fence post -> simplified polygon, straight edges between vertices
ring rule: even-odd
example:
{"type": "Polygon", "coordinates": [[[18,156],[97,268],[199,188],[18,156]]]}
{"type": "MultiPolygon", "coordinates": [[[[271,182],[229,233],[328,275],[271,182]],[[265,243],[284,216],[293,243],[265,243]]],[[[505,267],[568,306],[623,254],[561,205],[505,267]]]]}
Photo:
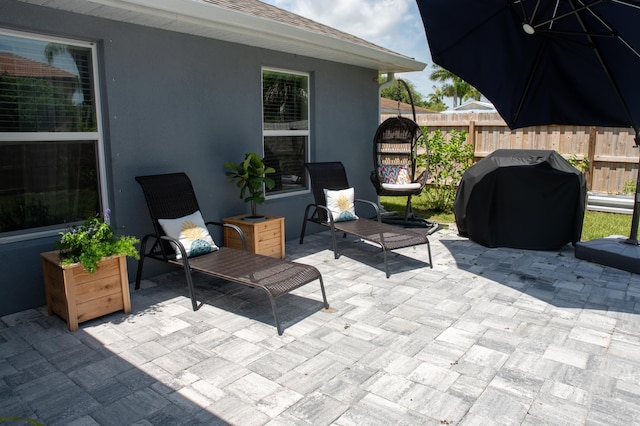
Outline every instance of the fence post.
{"type": "Polygon", "coordinates": [[[597,127],[591,126],[589,129],[588,150],[587,154],[588,164],[588,168],[586,176],[586,180],[587,188],[592,188],[593,179],[595,164],[595,153],[597,134],[597,127]]]}
{"type": "Polygon", "coordinates": [[[475,152],[476,144],[475,130],[475,126],[476,122],[470,119],[468,127],[467,140],[470,144],[472,144],[474,148],[474,152],[475,152]]]}

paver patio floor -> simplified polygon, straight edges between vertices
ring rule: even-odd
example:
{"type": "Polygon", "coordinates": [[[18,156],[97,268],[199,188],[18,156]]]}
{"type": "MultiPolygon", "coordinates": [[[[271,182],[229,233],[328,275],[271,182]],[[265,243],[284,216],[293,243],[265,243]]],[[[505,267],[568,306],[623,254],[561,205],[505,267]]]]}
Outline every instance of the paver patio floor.
{"type": "Polygon", "coordinates": [[[444,229],[431,236],[434,269],[427,267],[426,246],[397,250],[390,258],[391,277],[386,280],[381,255],[376,248],[352,238],[341,241],[342,257],[334,260],[328,232],[305,237],[305,244],[287,241],[287,258],[317,266],[323,275],[331,311],[323,311],[317,281],[278,299],[285,335],[277,336],[269,302],[261,292],[196,274],[197,295],[204,305],[193,313],[181,270],[144,280],[142,290],[131,290],[132,314],[116,313],[81,324],[77,332],[69,332],[61,318],[46,315],[46,306],[0,318],[0,417],[27,417],[49,425],[171,425],[175,424],[294,425],[640,425],[640,276],[576,259],[571,246],[552,252],[485,248],[444,229]]]}

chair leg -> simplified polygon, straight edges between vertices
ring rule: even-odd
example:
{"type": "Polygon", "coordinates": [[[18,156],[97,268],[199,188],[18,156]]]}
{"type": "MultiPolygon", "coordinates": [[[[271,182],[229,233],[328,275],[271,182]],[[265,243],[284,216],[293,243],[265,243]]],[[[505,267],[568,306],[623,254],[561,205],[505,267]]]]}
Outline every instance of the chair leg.
{"type": "Polygon", "coordinates": [[[144,237],[143,238],[141,242],[140,255],[136,276],[135,290],[138,290],[140,287],[142,272],[145,255],[146,249],[146,245],[149,237],[148,235],[144,237]]]}
{"type": "Polygon", "coordinates": [[[337,259],[341,256],[340,255],[338,251],[337,244],[336,236],[336,232],[332,224],[331,236],[332,234],[332,243],[334,254],[334,258],[337,259]]]}
{"type": "Polygon", "coordinates": [[[309,211],[312,206],[313,205],[308,205],[305,209],[305,210],[300,238],[299,243],[302,244],[305,235],[307,222],[309,217],[309,215],[308,217],[309,211]]]}
{"type": "Polygon", "coordinates": [[[185,272],[185,276],[190,297],[192,304],[193,311],[197,311],[198,309],[197,301],[195,297],[194,287],[192,277],[191,269],[187,259],[183,258],[183,268],[185,272]]]}
{"type": "Polygon", "coordinates": [[[325,290],[323,281],[322,276],[319,276],[320,285],[323,298],[324,308],[327,309],[329,308],[329,304],[327,300],[325,290]]]}
{"type": "Polygon", "coordinates": [[[429,261],[430,268],[433,269],[433,264],[431,250],[430,244],[428,240],[427,241],[427,246],[429,261]]]}
{"type": "MultiPolygon", "coordinates": [[[[284,331],[278,313],[276,301],[272,294],[265,290],[265,291],[270,301],[272,308],[275,323],[277,329],[278,335],[282,335],[284,331]]],[[[323,281],[322,276],[319,276],[320,285],[323,299],[323,305],[325,309],[329,309],[329,304],[327,300],[326,294],[323,281]]]]}
{"type": "Polygon", "coordinates": [[[387,259],[387,251],[384,247],[382,248],[383,254],[384,264],[385,268],[386,278],[389,278],[390,276],[387,259]]]}
{"type": "Polygon", "coordinates": [[[267,292],[272,308],[273,313],[276,326],[278,334],[279,335],[281,336],[283,334],[283,330],[279,317],[278,313],[275,299],[271,294],[267,292]]]}

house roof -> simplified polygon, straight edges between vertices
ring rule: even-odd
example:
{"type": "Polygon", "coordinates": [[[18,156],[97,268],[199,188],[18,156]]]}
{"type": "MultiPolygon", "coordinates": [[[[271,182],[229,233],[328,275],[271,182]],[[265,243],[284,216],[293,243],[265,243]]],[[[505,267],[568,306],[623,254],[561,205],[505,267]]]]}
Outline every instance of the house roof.
{"type": "Polygon", "coordinates": [[[29,3],[76,13],[227,41],[262,48],[374,69],[382,73],[422,71],[426,64],[327,26],[257,0],[48,0],[21,0],[29,3]]]}
{"type": "Polygon", "coordinates": [[[29,77],[42,78],[46,77],[53,78],[77,79],[77,76],[61,69],[42,62],[35,61],[9,52],[0,52],[0,74],[4,74],[17,77],[29,77]]]}
{"type": "Polygon", "coordinates": [[[443,111],[445,113],[455,114],[456,113],[481,112],[497,112],[493,104],[489,102],[483,102],[474,100],[470,100],[456,107],[451,110],[443,111]]]}
{"type": "MultiPolygon", "coordinates": [[[[381,114],[398,114],[398,101],[390,99],[381,97],[380,100],[380,110],[381,114]]],[[[400,102],[400,114],[412,114],[412,108],[410,104],[400,102]]],[[[416,114],[437,113],[435,111],[425,108],[418,106],[414,106],[416,114]]]]}
{"type": "Polygon", "coordinates": [[[471,110],[494,111],[496,110],[493,104],[489,102],[483,102],[474,100],[470,100],[453,109],[455,110],[464,111],[471,110]]]}

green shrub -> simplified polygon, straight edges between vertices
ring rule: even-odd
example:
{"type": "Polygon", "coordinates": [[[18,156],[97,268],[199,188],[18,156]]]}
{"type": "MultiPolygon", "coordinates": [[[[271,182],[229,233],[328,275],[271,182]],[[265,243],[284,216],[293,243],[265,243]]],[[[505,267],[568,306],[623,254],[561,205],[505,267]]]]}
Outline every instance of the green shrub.
{"type": "Polygon", "coordinates": [[[634,180],[630,180],[625,183],[623,191],[624,194],[634,194],[636,190],[636,183],[634,180]]]}
{"type": "Polygon", "coordinates": [[[578,159],[576,154],[572,153],[567,159],[569,163],[583,173],[587,172],[589,168],[589,161],[587,157],[583,157],[582,159],[578,159]]]}
{"type": "Polygon", "coordinates": [[[425,136],[421,144],[423,149],[425,143],[428,148],[428,153],[423,153],[418,156],[418,167],[424,168],[428,167],[430,183],[429,187],[422,192],[421,197],[425,199],[425,204],[430,210],[445,212],[452,211],[458,185],[465,170],[472,165],[474,154],[474,147],[466,142],[467,131],[452,131],[446,139],[440,128],[430,133],[424,128],[425,136]]]}

